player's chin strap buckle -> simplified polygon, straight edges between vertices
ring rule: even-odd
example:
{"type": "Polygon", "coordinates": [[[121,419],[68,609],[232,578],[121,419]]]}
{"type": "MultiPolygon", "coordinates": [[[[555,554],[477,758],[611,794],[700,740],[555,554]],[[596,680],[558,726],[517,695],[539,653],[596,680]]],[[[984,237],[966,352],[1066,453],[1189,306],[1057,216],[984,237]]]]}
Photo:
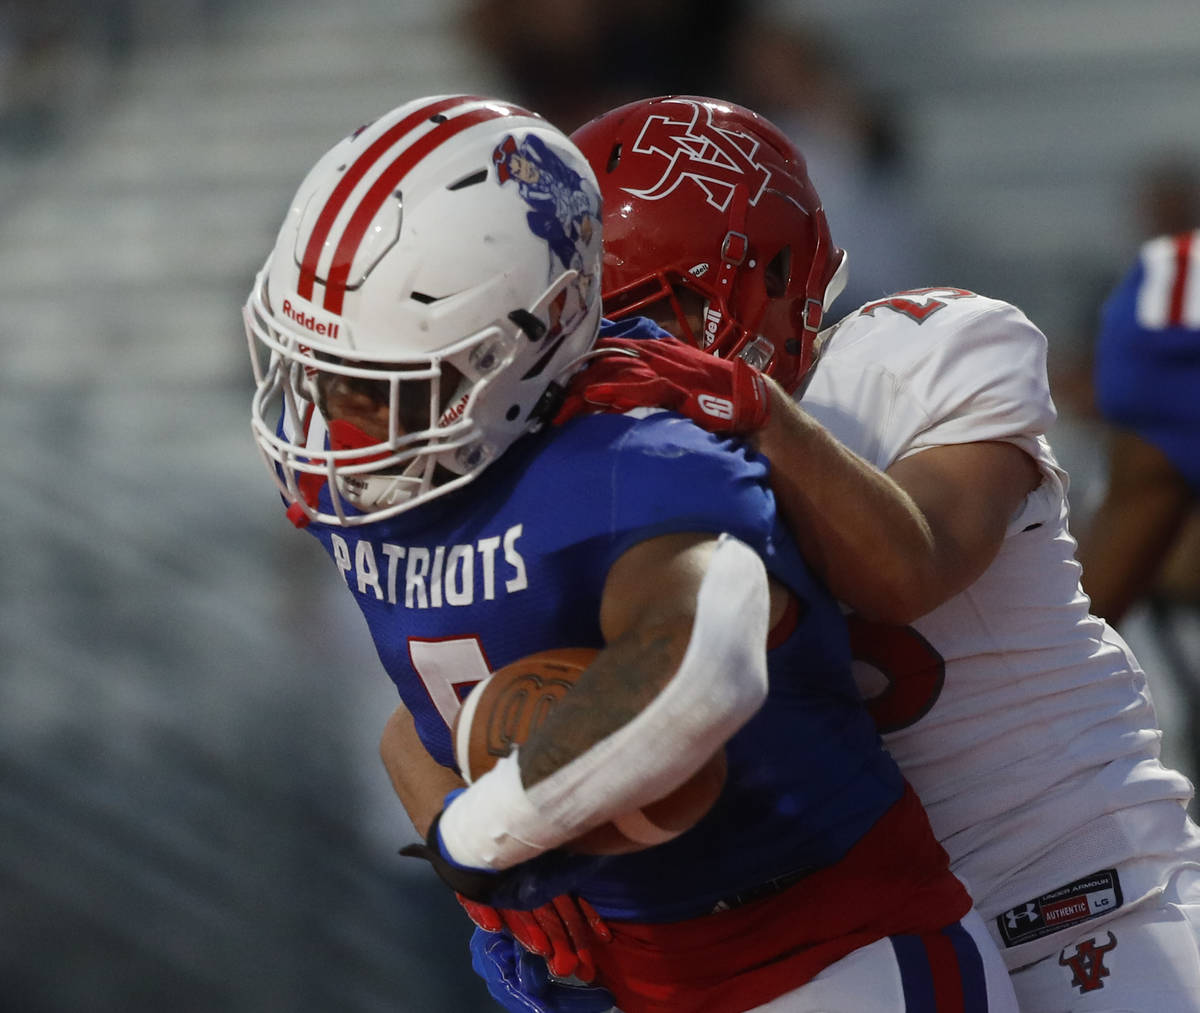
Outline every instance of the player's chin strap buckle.
{"type": "Polygon", "coordinates": [[[748,236],[740,231],[730,230],[724,238],[721,249],[721,258],[724,263],[734,267],[741,266],[745,261],[749,246],[748,236]]]}
{"type": "Polygon", "coordinates": [[[805,330],[815,334],[820,330],[824,309],[821,301],[814,298],[808,298],[805,304],[803,325],[805,330]]]}

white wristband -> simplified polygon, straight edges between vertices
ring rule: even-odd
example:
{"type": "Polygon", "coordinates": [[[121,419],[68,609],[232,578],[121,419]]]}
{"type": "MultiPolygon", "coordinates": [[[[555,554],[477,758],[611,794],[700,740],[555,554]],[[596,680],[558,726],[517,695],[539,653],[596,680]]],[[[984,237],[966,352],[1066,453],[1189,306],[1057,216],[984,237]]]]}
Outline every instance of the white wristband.
{"type": "Polygon", "coordinates": [[[510,754],[499,760],[493,768],[478,778],[445,809],[439,823],[441,838],[448,855],[457,863],[468,867],[499,869],[527,860],[576,836],[570,827],[556,837],[546,817],[529,799],[521,781],[517,746],[510,754]]]}

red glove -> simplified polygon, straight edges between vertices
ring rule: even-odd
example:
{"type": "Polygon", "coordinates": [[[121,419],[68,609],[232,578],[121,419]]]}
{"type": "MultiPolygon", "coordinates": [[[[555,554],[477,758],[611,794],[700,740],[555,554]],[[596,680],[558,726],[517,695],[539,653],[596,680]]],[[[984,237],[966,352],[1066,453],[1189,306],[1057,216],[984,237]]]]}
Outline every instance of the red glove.
{"type": "Polygon", "coordinates": [[[739,358],[723,359],[674,338],[650,339],[611,339],[597,341],[596,350],[614,350],[596,358],[571,380],[567,396],[553,423],[560,425],[578,415],[599,409],[621,412],[637,407],[661,407],[679,412],[710,432],[745,434],[762,428],[767,422],[769,407],[767,386],[763,376],[739,358]]]}
{"type": "Polygon", "coordinates": [[[508,931],[525,949],[546,959],[549,970],[559,977],[574,976],[585,982],[592,982],[596,975],[596,966],[591,951],[592,940],[611,941],[612,935],[604,921],[585,899],[561,895],[548,904],[530,911],[498,909],[472,901],[460,895],[456,895],[467,914],[478,927],[489,932],[508,931]]]}

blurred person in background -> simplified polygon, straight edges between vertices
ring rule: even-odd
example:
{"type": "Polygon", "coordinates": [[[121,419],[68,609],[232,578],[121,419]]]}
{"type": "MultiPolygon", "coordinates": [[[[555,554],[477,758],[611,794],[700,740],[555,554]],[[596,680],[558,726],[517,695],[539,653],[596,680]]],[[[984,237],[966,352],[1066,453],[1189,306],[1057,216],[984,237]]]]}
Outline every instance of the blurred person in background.
{"type": "Polygon", "coordinates": [[[568,132],[609,108],[646,94],[670,90],[721,91],[728,85],[732,42],[744,17],[747,4],[741,0],[591,0],[537,0],[516,4],[506,0],[471,0],[461,16],[462,32],[484,58],[496,67],[512,96],[568,132]]]}
{"type": "MultiPolygon", "coordinates": [[[[809,561],[848,608],[855,656],[883,738],[923,798],[934,827],[1002,949],[1023,1010],[1044,1013],[1108,1010],[1200,1012],[1200,832],[1185,814],[1192,784],[1159,761],[1160,733],[1143,671],[1119,634],[1089,613],[1067,520],[1066,479],[1043,433],[1055,417],[1046,374],[1046,337],[1014,306],[954,287],[924,288],[871,301],[816,336],[820,304],[804,286],[814,240],[811,217],[758,214],[758,197],[778,184],[757,158],[756,140],[770,129],[753,112],[711,100],[676,96],[631,104],[586,125],[572,135],[597,171],[605,201],[605,309],[607,316],[650,315],[683,341],[600,341],[616,354],[594,359],[572,384],[572,410],[666,406],[702,424],[742,433],[771,461],[773,487],[809,561]],[[758,367],[770,373],[769,413],[740,414],[746,375],[758,367]],[[809,345],[820,349],[810,373],[809,345]]],[[[805,160],[795,151],[790,163],[802,174],[805,160]]]]}
{"type": "Polygon", "coordinates": [[[110,72],[127,57],[131,28],[127,0],[99,0],[93,4],[77,0],[0,0],[0,150],[30,155],[66,138],[70,130],[111,89],[110,72]]]}
{"type": "Polygon", "coordinates": [[[1145,239],[1133,263],[1102,306],[1094,353],[1093,382],[1095,411],[1109,428],[1108,477],[1102,498],[1079,549],[1094,613],[1118,625],[1134,604],[1147,598],[1200,604],[1200,518],[1196,510],[1200,489],[1200,231],[1200,161],[1173,155],[1151,163],[1141,174],[1135,203],[1145,239]]]}
{"type": "Polygon", "coordinates": [[[1116,624],[1143,621],[1180,701],[1175,717],[1181,758],[1194,779],[1200,767],[1200,650],[1197,646],[1197,621],[1200,617],[1200,230],[1200,174],[1196,159],[1173,157],[1155,162],[1142,174],[1137,206],[1148,237],[1127,272],[1103,305],[1094,349],[1093,390],[1095,415],[1106,430],[1106,472],[1101,495],[1081,540],[1080,555],[1093,612],[1116,624]]]}
{"type": "Polygon", "coordinates": [[[1117,625],[1128,623],[1127,636],[1146,638],[1146,650],[1155,650],[1177,700],[1169,716],[1175,735],[1167,744],[1194,780],[1200,771],[1200,524],[1200,483],[1196,462],[1200,446],[1200,313],[1197,293],[1200,276],[1200,156],[1172,149],[1147,160],[1136,172],[1132,211],[1142,245],[1122,278],[1111,286],[1100,313],[1089,375],[1087,413],[1104,435],[1105,473],[1090,509],[1079,552],[1094,613],[1117,625]]]}

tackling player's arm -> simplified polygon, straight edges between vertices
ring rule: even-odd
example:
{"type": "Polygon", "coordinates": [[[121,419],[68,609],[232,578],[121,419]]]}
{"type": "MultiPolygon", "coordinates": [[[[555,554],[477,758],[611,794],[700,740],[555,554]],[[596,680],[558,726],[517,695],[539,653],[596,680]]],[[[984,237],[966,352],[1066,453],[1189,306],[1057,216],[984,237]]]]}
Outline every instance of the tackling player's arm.
{"type": "Polygon", "coordinates": [[[773,380],[755,373],[737,359],[721,359],[678,340],[621,340],[603,339],[597,347],[622,353],[599,357],[577,376],[558,421],[597,408],[621,411],[654,404],[680,412],[708,430],[745,435],[771,462],[771,483],[782,513],[812,567],[838,598],[869,619],[902,625],[928,612],[974,581],[996,556],[1011,517],[1042,479],[1037,463],[1016,445],[1001,441],[981,441],[935,446],[898,461],[885,473],[844,446],[773,380]]]}
{"type": "Polygon", "coordinates": [[[842,445],[773,381],[769,381],[770,412],[765,426],[750,435],[751,442],[772,462],[771,483],[782,513],[810,564],[836,596],[868,619],[902,625],[925,614],[971,584],[987,567],[999,551],[1009,520],[1042,478],[1035,460],[1011,443],[987,441],[935,447],[897,461],[884,473],[842,445]]]}
{"type": "Polygon", "coordinates": [[[1178,469],[1157,447],[1128,431],[1116,432],[1110,445],[1108,486],[1104,498],[1091,520],[1077,555],[1083,569],[1082,578],[1084,589],[1092,600],[1091,612],[1111,623],[1119,622],[1133,602],[1145,595],[1196,504],[1195,495],[1178,469]]]}

